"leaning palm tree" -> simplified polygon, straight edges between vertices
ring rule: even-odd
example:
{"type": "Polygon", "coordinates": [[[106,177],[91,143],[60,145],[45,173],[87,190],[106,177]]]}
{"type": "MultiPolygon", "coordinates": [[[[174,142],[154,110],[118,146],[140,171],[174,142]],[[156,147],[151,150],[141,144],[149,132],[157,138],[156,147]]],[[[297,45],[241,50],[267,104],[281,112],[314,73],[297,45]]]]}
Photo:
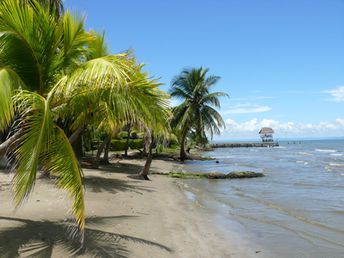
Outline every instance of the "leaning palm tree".
{"type": "Polygon", "coordinates": [[[170,91],[172,97],[182,100],[182,103],[178,106],[173,108],[173,118],[171,124],[179,131],[180,153],[180,159],[184,160],[189,158],[185,150],[187,134],[194,130],[199,137],[204,137],[206,131],[212,138],[214,134],[220,134],[220,128],[226,126],[220,114],[216,110],[215,108],[220,108],[219,97],[228,95],[222,92],[210,92],[210,90],[218,81],[221,78],[217,76],[207,76],[208,69],[201,68],[184,69],[181,73],[174,78],[172,82],[172,87],[170,91]]]}
{"type": "Polygon", "coordinates": [[[0,145],[0,156],[7,152],[16,172],[13,180],[16,206],[20,204],[32,191],[38,170],[43,170],[56,177],[57,186],[68,191],[74,200],[72,209],[79,227],[83,229],[85,225],[83,177],[82,171],[71,145],[85,130],[89,124],[100,122],[101,116],[95,114],[101,114],[105,107],[111,110],[112,117],[121,121],[127,118],[142,119],[148,124],[152,118],[152,108],[164,108],[165,99],[155,85],[148,84],[136,75],[141,73],[141,66],[136,64],[136,60],[126,53],[114,55],[107,53],[103,35],[85,31],[84,20],[71,15],[67,10],[60,19],[55,19],[48,9],[43,6],[36,0],[30,0],[31,4],[23,4],[18,0],[1,0],[0,6],[0,132],[9,130],[10,134],[6,141],[0,145]],[[68,129],[60,125],[66,120],[73,121],[68,129]],[[72,131],[68,138],[65,129],[72,131]]]}

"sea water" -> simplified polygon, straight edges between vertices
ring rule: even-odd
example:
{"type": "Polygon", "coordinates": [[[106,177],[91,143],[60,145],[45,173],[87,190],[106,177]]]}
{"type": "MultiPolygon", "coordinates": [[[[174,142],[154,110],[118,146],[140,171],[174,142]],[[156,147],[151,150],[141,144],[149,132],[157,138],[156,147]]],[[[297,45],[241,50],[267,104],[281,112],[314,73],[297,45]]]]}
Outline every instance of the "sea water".
{"type": "MultiPolygon", "coordinates": [[[[220,223],[223,230],[234,231],[226,222],[235,221],[242,226],[241,234],[245,234],[246,238],[272,252],[277,257],[303,257],[340,258],[344,257],[344,140],[321,140],[317,141],[291,141],[280,142],[280,147],[268,148],[221,148],[203,154],[215,158],[220,162],[210,161],[189,161],[179,169],[189,171],[220,172],[227,173],[233,171],[253,171],[265,173],[266,177],[250,179],[226,180],[187,180],[188,191],[193,193],[193,199],[213,212],[214,223],[220,223]]],[[[261,253],[258,257],[265,257],[261,253]]]]}

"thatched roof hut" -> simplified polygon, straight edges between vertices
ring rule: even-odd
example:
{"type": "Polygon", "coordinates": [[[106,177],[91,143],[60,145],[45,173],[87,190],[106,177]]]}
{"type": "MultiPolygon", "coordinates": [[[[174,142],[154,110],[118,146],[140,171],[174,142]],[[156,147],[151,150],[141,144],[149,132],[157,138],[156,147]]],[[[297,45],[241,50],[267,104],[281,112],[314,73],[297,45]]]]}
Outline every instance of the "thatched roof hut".
{"type": "Polygon", "coordinates": [[[259,134],[273,134],[274,132],[274,130],[272,128],[268,127],[263,127],[259,132],[259,134]]]}
{"type": "Polygon", "coordinates": [[[273,142],[273,136],[274,130],[272,128],[268,127],[263,127],[259,132],[259,133],[261,137],[263,142],[273,142]]]}

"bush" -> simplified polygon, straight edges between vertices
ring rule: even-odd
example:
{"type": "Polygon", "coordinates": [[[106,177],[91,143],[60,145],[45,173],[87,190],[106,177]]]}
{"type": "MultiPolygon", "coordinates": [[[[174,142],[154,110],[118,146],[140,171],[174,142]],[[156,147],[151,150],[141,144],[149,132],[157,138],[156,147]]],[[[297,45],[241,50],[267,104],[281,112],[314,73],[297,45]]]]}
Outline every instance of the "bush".
{"type": "MultiPolygon", "coordinates": [[[[111,148],[110,146],[111,151],[124,151],[126,146],[127,139],[123,139],[117,140],[119,139],[113,139],[111,142],[111,148]]],[[[143,147],[143,139],[132,139],[134,140],[129,140],[129,148],[132,149],[142,149],[143,147]]]]}
{"type": "Polygon", "coordinates": [[[179,145],[179,143],[177,139],[170,139],[168,143],[168,147],[178,147],[179,145]]]}
{"type": "Polygon", "coordinates": [[[143,139],[133,139],[129,141],[129,145],[130,149],[142,149],[144,145],[144,143],[143,139]]]}
{"type": "Polygon", "coordinates": [[[122,132],[118,133],[118,137],[122,139],[124,139],[128,138],[128,132],[124,131],[120,131],[122,132]]]}
{"type": "Polygon", "coordinates": [[[126,143],[126,139],[122,139],[118,140],[119,139],[115,139],[111,141],[111,143],[110,150],[113,151],[120,151],[125,149],[126,143]]]}

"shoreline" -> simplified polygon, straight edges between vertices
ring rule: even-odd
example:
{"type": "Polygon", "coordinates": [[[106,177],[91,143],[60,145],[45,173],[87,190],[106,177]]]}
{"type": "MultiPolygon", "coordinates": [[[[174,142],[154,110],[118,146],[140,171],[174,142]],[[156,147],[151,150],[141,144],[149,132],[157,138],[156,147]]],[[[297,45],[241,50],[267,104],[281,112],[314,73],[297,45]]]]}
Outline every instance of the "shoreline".
{"type": "MultiPolygon", "coordinates": [[[[124,160],[117,163],[97,169],[84,169],[86,193],[86,224],[85,253],[79,257],[90,257],[97,255],[104,257],[266,257],[266,252],[255,253],[258,247],[254,247],[235,232],[224,232],[214,221],[211,212],[191,200],[176,179],[155,175],[150,175],[151,181],[138,180],[133,177],[142,167],[144,160],[124,160]]],[[[0,211],[0,250],[2,254],[18,252],[22,255],[28,254],[26,250],[34,243],[47,248],[47,244],[53,242],[51,249],[52,257],[64,257],[69,255],[68,246],[68,240],[60,236],[58,221],[62,222],[71,217],[69,211],[70,203],[65,192],[53,187],[52,183],[45,179],[38,180],[35,188],[28,200],[15,213],[10,192],[11,175],[4,173],[0,173],[2,183],[0,200],[2,204],[0,211]],[[26,222],[16,221],[12,218],[20,218],[26,222]],[[8,241],[18,243],[8,246],[8,241]]],[[[153,160],[152,171],[169,171],[177,164],[169,161],[153,160]]],[[[34,248],[30,252],[39,250],[34,248]]]]}

